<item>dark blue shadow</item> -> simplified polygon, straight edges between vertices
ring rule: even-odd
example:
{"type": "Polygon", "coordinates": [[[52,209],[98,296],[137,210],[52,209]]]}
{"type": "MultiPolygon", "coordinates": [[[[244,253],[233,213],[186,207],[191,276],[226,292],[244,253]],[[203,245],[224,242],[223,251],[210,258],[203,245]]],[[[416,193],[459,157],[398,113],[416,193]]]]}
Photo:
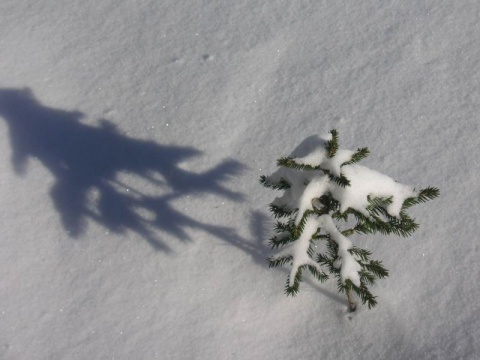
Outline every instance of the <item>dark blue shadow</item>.
{"type": "Polygon", "coordinates": [[[198,150],[188,147],[160,145],[154,142],[130,138],[120,133],[111,122],[102,119],[99,128],[80,123],[83,113],[75,111],[66,111],[47,107],[38,102],[29,89],[0,89],[0,115],[8,124],[13,153],[12,163],[16,173],[24,175],[28,158],[37,158],[51,173],[55,179],[50,195],[64,227],[72,237],[80,237],[84,231],[88,220],[93,220],[115,233],[133,231],[149,242],[156,249],[168,251],[169,247],[156,234],[155,229],[166,231],[181,240],[188,239],[186,228],[201,230],[226,241],[250,253],[256,249],[249,249],[245,240],[236,234],[234,229],[203,223],[176,210],[172,205],[172,201],[190,194],[214,194],[235,201],[242,201],[243,195],[224,186],[228,179],[240,173],[244,167],[238,161],[228,160],[203,173],[197,173],[182,169],[178,165],[181,161],[200,155],[198,150]],[[130,173],[148,180],[159,189],[160,196],[146,195],[137,189],[129,192],[119,191],[122,187],[117,178],[118,173],[130,173]],[[87,195],[93,191],[98,195],[94,204],[87,195]],[[147,218],[138,213],[143,209],[154,215],[147,218]]]}

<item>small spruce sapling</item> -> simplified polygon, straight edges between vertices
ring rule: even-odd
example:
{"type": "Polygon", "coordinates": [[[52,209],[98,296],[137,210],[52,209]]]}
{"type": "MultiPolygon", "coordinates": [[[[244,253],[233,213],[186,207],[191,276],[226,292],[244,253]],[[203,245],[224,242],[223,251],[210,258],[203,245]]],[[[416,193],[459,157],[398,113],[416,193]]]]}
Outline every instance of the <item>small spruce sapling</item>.
{"type": "Polygon", "coordinates": [[[278,219],[274,227],[275,235],[270,240],[271,247],[280,251],[268,259],[270,267],[277,267],[288,263],[292,266],[285,288],[285,294],[294,296],[298,293],[303,271],[307,269],[322,283],[330,277],[323,269],[337,278],[338,291],[347,295],[349,311],[355,311],[356,305],[352,291],[371,309],[377,304],[376,296],[371,293],[369,288],[376,280],[388,276],[388,271],[379,260],[370,260],[371,253],[367,250],[354,246],[348,237],[354,234],[392,234],[405,237],[409,236],[418,228],[418,224],[407,214],[407,210],[414,205],[436,198],[439,194],[439,190],[432,186],[418,191],[410,187],[399,183],[387,176],[363,166],[356,164],[370,154],[368,148],[360,148],[356,152],[340,149],[337,130],[332,130],[327,141],[314,136],[308,138],[288,157],[281,158],[276,162],[280,169],[270,176],[262,176],[259,181],[264,187],[283,191],[283,195],[275,199],[269,206],[274,217],[278,219]],[[346,227],[342,230],[341,223],[346,227]]]}

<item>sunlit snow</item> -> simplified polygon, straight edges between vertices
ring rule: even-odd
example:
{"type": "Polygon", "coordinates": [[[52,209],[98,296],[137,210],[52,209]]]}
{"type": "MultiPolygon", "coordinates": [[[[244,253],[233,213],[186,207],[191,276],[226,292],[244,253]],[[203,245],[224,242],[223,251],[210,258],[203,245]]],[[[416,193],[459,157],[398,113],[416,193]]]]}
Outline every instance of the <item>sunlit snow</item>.
{"type": "MultiPolygon", "coordinates": [[[[0,359],[200,359],[391,359],[478,359],[480,354],[479,255],[477,223],[480,216],[479,148],[480,70],[480,21],[477,1],[293,1],[81,0],[1,0],[0,13],[0,359]],[[381,176],[354,165],[342,171],[372,180],[367,187],[352,183],[355,193],[342,192],[348,206],[364,208],[367,192],[394,193],[390,214],[397,214],[399,202],[413,192],[411,187],[437,186],[443,195],[434,202],[411,210],[421,227],[411,238],[382,237],[350,238],[367,246],[389,270],[389,277],[373,288],[379,304],[372,310],[362,308],[348,315],[346,299],[338,294],[335,282],[321,284],[305,275],[305,285],[294,299],[281,291],[290,268],[269,269],[266,258],[272,255],[266,241],[272,236],[268,205],[277,194],[258,185],[258,176],[275,172],[277,158],[289,156],[322,162],[324,136],[331,129],[338,129],[341,149],[369,148],[372,154],[359,164],[387,175],[393,181],[377,181],[381,176]]],[[[317,195],[325,190],[323,180],[310,189],[317,195]]],[[[299,179],[300,196],[309,179],[299,179]]],[[[341,159],[326,166],[334,173],[341,159]]],[[[308,210],[308,200],[294,204],[308,210]]],[[[297,193],[278,201],[290,203],[297,193]]]]}

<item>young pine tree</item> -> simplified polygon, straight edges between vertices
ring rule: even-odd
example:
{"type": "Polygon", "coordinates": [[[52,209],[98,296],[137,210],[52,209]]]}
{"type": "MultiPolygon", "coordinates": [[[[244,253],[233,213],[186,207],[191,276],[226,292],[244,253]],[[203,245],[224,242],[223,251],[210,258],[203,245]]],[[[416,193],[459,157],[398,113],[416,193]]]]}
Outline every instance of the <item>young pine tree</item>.
{"type": "Polygon", "coordinates": [[[348,237],[355,234],[393,234],[405,237],[409,236],[418,228],[418,224],[407,214],[407,210],[414,205],[436,198],[439,194],[439,190],[432,186],[418,191],[408,186],[398,183],[389,177],[356,163],[370,154],[368,148],[360,148],[356,152],[340,149],[337,130],[332,130],[327,141],[315,136],[309,137],[288,157],[280,158],[277,162],[280,169],[270,176],[261,176],[260,181],[263,186],[273,189],[283,191],[283,195],[275,199],[269,206],[274,217],[278,219],[274,228],[276,235],[270,239],[271,248],[279,250],[277,254],[269,258],[270,268],[289,263],[291,268],[285,289],[287,295],[296,295],[299,290],[303,270],[308,270],[321,282],[326,281],[332,273],[337,279],[339,292],[346,293],[350,312],[356,310],[356,303],[353,297],[354,292],[370,309],[377,304],[376,297],[371,293],[369,288],[377,279],[387,277],[388,273],[381,261],[372,260],[370,251],[354,246],[348,237]]]}

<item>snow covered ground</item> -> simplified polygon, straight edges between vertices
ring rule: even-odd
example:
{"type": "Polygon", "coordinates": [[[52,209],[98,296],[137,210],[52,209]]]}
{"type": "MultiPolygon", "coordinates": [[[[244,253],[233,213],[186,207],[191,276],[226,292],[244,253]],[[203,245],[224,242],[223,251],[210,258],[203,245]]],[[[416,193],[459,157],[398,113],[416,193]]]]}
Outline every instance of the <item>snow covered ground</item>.
{"type": "Polygon", "coordinates": [[[111,0],[1,0],[0,9],[0,359],[476,359],[480,358],[479,247],[477,225],[480,216],[479,115],[480,105],[480,6],[477,0],[329,1],[111,0]],[[343,148],[369,147],[372,153],[363,163],[405,184],[421,187],[436,186],[442,191],[439,199],[411,209],[421,228],[410,238],[352,238],[384,263],[391,275],[373,288],[380,304],[372,310],[362,307],[352,315],[346,312],[346,300],[336,293],[335,281],[323,285],[307,278],[295,299],[282,294],[288,269],[267,269],[270,218],[266,207],[276,194],[258,185],[258,176],[276,171],[275,159],[289,154],[307,136],[324,133],[336,127],[343,148]]]}

